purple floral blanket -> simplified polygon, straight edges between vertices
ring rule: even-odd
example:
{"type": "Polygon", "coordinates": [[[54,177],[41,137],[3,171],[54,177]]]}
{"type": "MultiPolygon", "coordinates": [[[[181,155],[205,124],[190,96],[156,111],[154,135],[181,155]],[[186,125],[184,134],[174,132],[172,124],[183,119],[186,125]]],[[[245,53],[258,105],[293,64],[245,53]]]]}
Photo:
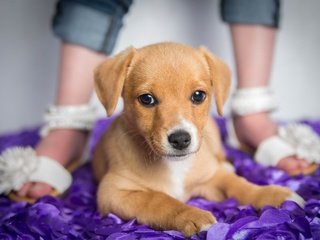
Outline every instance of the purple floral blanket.
{"type": "MultiPolygon", "coordinates": [[[[97,212],[96,208],[95,195],[97,187],[93,180],[90,164],[88,163],[73,173],[73,183],[67,194],[58,198],[46,196],[31,205],[24,202],[13,202],[4,196],[0,196],[0,239],[110,239],[128,240],[141,239],[185,239],[182,234],[176,231],[157,231],[145,225],[138,224],[135,219],[124,221],[112,214],[102,218],[97,212]]],[[[216,216],[218,223],[214,225],[206,232],[202,232],[191,237],[191,239],[211,239],[215,240],[230,239],[256,239],[260,240],[277,239],[281,240],[292,239],[320,239],[320,169],[310,176],[302,176],[291,177],[281,171],[271,167],[265,168],[253,162],[251,156],[243,152],[225,145],[227,156],[235,165],[237,173],[251,181],[260,185],[271,184],[277,184],[289,187],[299,193],[306,201],[305,207],[301,208],[293,202],[288,201],[278,208],[267,206],[258,211],[249,205],[239,205],[235,199],[229,199],[220,203],[212,202],[199,198],[191,199],[188,204],[210,211],[216,216]]],[[[39,140],[38,128],[24,130],[18,133],[8,134],[0,136],[0,152],[11,146],[35,146],[39,140]]],[[[102,132],[110,125],[110,120],[99,120],[96,125],[90,141],[90,148],[94,147],[102,132]]],[[[224,119],[216,119],[220,127],[223,139],[227,136],[224,119]]],[[[320,120],[315,121],[304,121],[320,134],[320,120]]]]}

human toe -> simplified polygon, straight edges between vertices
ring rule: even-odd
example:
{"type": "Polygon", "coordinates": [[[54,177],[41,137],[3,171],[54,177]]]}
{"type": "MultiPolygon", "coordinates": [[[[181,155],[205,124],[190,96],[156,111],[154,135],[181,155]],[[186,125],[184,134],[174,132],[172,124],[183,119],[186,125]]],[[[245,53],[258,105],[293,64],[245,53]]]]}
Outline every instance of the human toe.
{"type": "Polygon", "coordinates": [[[47,184],[43,183],[34,183],[30,189],[28,193],[28,196],[32,198],[39,198],[49,194],[52,190],[51,186],[47,184]]]}
{"type": "Polygon", "coordinates": [[[26,183],[17,191],[17,195],[21,197],[22,197],[26,196],[32,186],[32,183],[28,182],[30,183],[26,183]]]}

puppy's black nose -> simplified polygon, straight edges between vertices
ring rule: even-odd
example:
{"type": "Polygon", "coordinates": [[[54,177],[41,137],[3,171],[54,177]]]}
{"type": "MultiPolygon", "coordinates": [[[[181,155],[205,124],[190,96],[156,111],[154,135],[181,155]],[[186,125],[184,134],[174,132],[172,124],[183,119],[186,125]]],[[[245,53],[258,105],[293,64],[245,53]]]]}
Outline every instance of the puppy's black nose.
{"type": "Polygon", "coordinates": [[[191,141],[191,137],[189,133],[185,131],[180,131],[182,130],[175,132],[171,134],[168,136],[168,140],[171,146],[175,148],[175,149],[182,150],[186,148],[190,145],[191,141]]]}

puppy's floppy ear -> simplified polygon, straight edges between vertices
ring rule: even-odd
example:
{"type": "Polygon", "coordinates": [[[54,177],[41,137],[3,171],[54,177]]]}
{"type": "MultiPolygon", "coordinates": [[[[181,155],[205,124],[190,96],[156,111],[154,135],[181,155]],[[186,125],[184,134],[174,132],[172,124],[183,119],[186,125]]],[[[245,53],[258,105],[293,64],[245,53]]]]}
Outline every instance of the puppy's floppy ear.
{"type": "Polygon", "coordinates": [[[94,72],[95,89],[98,97],[101,102],[105,108],[107,113],[107,116],[111,116],[114,111],[123,88],[124,82],[127,76],[129,66],[134,56],[136,49],[132,47],[128,49],[109,59],[104,62],[97,67],[94,72]]]}
{"type": "Polygon", "coordinates": [[[231,75],[228,66],[223,62],[212,54],[208,49],[204,47],[200,47],[200,50],[204,55],[208,64],[211,77],[211,83],[213,87],[213,90],[216,104],[218,113],[221,117],[223,114],[223,106],[226,101],[229,94],[230,87],[231,81],[231,75]]]}

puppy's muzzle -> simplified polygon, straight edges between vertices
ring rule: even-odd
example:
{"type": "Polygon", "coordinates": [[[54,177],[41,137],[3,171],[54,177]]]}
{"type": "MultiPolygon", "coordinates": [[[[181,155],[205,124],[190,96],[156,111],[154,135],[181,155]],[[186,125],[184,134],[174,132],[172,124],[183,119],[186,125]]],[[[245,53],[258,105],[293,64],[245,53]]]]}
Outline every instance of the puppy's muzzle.
{"type": "Polygon", "coordinates": [[[187,148],[190,145],[191,141],[191,136],[188,132],[180,130],[175,132],[174,132],[168,136],[168,141],[173,148],[179,150],[183,150],[187,148]]]}

